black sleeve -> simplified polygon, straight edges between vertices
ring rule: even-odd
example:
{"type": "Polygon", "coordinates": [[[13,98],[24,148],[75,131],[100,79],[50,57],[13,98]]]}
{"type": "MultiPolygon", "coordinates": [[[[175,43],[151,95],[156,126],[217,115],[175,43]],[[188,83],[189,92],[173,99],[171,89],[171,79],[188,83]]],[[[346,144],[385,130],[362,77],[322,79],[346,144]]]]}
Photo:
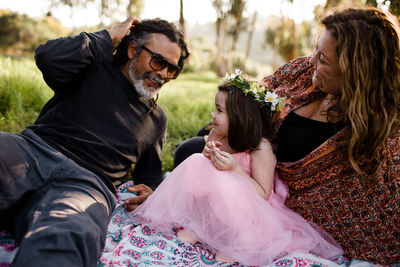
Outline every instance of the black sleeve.
{"type": "Polygon", "coordinates": [[[45,81],[55,92],[59,89],[64,88],[68,84],[78,79],[84,73],[88,66],[97,63],[104,63],[111,62],[113,50],[112,42],[111,38],[106,30],[93,33],[82,33],[76,36],[70,37],[66,37],[48,41],[37,48],[35,55],[36,64],[41,71],[45,81]]]}
{"type": "Polygon", "coordinates": [[[162,133],[159,139],[155,141],[152,145],[138,160],[135,165],[134,170],[132,174],[133,180],[135,185],[140,184],[144,184],[148,186],[154,190],[162,181],[162,164],[161,160],[162,148],[165,141],[166,133],[166,127],[162,132],[162,133]]]}

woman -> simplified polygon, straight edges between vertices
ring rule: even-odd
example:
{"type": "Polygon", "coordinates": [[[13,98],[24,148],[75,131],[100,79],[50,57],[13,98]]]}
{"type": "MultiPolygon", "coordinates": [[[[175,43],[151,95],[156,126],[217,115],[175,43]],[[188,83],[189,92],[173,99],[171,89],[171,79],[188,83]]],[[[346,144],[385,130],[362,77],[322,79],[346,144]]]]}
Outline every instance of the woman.
{"type": "MultiPolygon", "coordinates": [[[[299,213],[306,219],[316,223],[335,238],[342,247],[346,256],[382,264],[400,263],[400,134],[399,130],[400,96],[400,46],[398,21],[390,14],[374,8],[347,9],[328,16],[321,21],[325,28],[320,37],[312,56],[293,60],[273,74],[263,79],[267,86],[281,96],[286,97],[286,105],[276,119],[277,155],[279,177],[289,186],[290,195],[286,202],[287,206],[299,213]]],[[[187,142],[177,152],[188,151],[191,142],[187,142]]]]}

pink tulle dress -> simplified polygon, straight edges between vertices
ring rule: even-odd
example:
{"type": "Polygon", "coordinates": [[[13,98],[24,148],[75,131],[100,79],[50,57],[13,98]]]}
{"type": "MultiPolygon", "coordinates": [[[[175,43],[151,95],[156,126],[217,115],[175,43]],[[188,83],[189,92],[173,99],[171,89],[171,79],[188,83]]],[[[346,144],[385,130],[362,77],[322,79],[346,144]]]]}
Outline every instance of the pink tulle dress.
{"type": "MultiPolygon", "coordinates": [[[[311,252],[328,259],[334,258],[342,254],[340,246],[326,233],[316,226],[308,222],[295,212],[287,208],[284,204],[288,191],[287,187],[275,176],[274,191],[266,201],[256,191],[249,181],[235,172],[218,170],[203,154],[194,154],[181,163],[159,186],[151,196],[140,206],[130,214],[136,221],[168,234],[173,234],[173,228],[182,227],[195,233],[199,242],[206,244],[209,248],[246,265],[266,265],[283,256],[295,252],[311,252]]],[[[251,159],[248,152],[232,154],[242,168],[250,175],[250,163],[251,159]]]]}

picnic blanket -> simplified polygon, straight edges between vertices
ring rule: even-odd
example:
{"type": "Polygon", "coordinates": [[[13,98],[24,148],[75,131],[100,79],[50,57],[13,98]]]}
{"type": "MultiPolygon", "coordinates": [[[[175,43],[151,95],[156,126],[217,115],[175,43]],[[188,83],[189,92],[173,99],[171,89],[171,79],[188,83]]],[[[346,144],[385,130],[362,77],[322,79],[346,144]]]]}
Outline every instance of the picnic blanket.
{"type": "MultiPolygon", "coordinates": [[[[122,204],[124,199],[133,195],[125,189],[133,184],[131,181],[120,186],[117,194],[118,204],[114,212],[108,227],[105,247],[101,256],[98,262],[98,267],[108,266],[112,267],[117,266],[194,266],[244,266],[237,263],[215,262],[213,253],[200,243],[193,245],[184,243],[178,240],[176,235],[166,235],[161,232],[158,232],[145,225],[140,225],[129,219],[128,214],[122,204]]],[[[267,267],[277,266],[298,267],[358,267],[375,266],[368,262],[355,259],[350,260],[344,257],[340,257],[333,261],[324,259],[312,254],[296,253],[277,259],[267,267]]],[[[13,258],[18,250],[11,235],[4,232],[0,232],[0,267],[6,267],[10,266],[13,258]]],[[[397,263],[394,267],[400,267],[397,263]]]]}

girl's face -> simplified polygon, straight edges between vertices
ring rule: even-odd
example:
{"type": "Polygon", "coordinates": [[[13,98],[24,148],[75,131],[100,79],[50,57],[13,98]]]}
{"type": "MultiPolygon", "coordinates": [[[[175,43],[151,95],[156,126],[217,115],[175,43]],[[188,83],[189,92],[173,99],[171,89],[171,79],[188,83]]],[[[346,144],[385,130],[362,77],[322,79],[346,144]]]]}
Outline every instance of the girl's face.
{"type": "Polygon", "coordinates": [[[317,87],[322,91],[328,94],[335,95],[340,94],[341,90],[341,73],[339,65],[339,59],[335,49],[336,41],[332,34],[328,30],[324,30],[319,39],[314,52],[309,62],[315,67],[314,73],[312,79],[313,85],[317,87]]]}
{"type": "Polygon", "coordinates": [[[211,114],[212,120],[213,118],[213,123],[214,127],[213,130],[216,134],[220,136],[224,136],[224,137],[228,135],[228,128],[229,126],[228,115],[226,112],[226,106],[227,92],[223,92],[219,90],[218,90],[215,97],[215,109],[211,114]]]}

